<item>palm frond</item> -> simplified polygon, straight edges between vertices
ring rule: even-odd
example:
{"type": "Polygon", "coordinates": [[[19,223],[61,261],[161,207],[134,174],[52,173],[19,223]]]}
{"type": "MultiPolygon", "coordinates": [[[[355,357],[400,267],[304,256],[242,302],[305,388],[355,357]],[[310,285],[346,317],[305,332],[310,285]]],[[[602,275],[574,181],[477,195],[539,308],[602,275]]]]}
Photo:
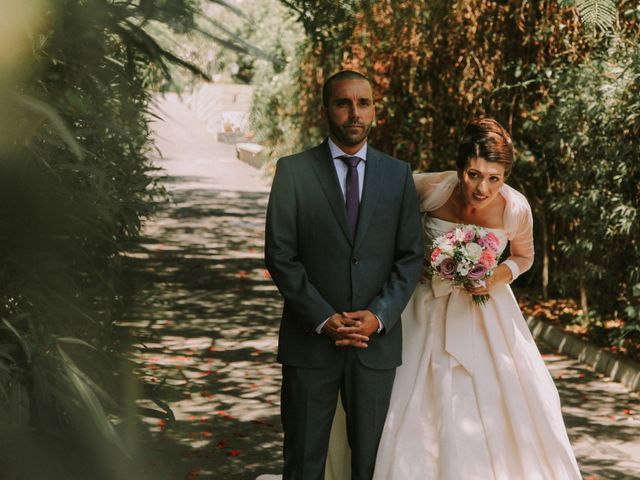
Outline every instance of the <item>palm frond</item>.
{"type": "Polygon", "coordinates": [[[591,28],[598,28],[603,31],[609,30],[613,25],[617,18],[617,6],[615,0],[558,0],[559,7],[575,7],[584,25],[591,28]]]}

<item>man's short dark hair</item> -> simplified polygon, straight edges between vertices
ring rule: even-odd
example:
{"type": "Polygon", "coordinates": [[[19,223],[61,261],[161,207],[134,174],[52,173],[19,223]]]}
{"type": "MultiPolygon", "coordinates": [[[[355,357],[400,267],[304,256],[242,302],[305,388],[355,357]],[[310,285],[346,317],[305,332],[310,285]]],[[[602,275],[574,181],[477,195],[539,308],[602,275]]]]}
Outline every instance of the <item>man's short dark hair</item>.
{"type": "Polygon", "coordinates": [[[328,107],[332,92],[332,84],[335,82],[347,80],[363,80],[368,82],[371,87],[371,81],[364,75],[356,71],[350,70],[343,70],[333,75],[326,80],[323,86],[322,93],[322,101],[325,108],[328,107]]]}

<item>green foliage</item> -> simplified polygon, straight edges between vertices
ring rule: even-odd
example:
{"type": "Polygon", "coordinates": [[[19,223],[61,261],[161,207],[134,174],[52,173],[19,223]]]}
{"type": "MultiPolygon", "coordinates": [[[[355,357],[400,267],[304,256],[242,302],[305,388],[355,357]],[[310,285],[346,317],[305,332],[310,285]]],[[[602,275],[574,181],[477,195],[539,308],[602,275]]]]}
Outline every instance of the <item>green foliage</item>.
{"type": "Polygon", "coordinates": [[[251,28],[241,32],[243,36],[263,50],[271,52],[278,62],[269,62],[257,59],[253,63],[255,89],[252,97],[251,125],[256,134],[256,140],[271,147],[272,157],[278,157],[294,151],[299,145],[301,126],[300,97],[303,93],[300,86],[302,73],[300,69],[304,52],[303,40],[304,36],[302,29],[291,14],[276,0],[271,0],[255,6],[246,13],[254,20],[247,25],[257,25],[260,19],[261,29],[251,28]]]}
{"type": "MultiPolygon", "coordinates": [[[[122,351],[129,349],[126,338],[113,325],[118,299],[120,253],[137,238],[142,218],[153,213],[155,196],[163,195],[148,155],[154,151],[150,138],[148,107],[156,80],[168,75],[173,63],[205,76],[197,67],[185,62],[163,46],[150,34],[151,24],[163,22],[170,28],[185,31],[195,26],[196,3],[186,0],[125,2],[97,0],[30,1],[29,15],[19,1],[2,13],[19,24],[4,51],[19,52],[13,57],[1,55],[0,104],[3,114],[0,136],[0,450],[2,479],[162,479],[163,463],[141,427],[135,402],[142,394],[122,351]]],[[[156,410],[148,413],[168,419],[171,412],[156,410]]]]}
{"type": "Polygon", "coordinates": [[[640,281],[640,222],[638,209],[640,204],[640,167],[637,161],[640,156],[640,144],[636,141],[640,128],[640,50],[637,44],[618,39],[608,50],[594,55],[582,65],[560,68],[549,81],[550,95],[531,117],[539,119],[524,123],[523,130],[530,142],[529,147],[541,161],[529,167],[538,171],[538,180],[546,177],[545,184],[535,184],[532,176],[531,189],[540,188],[545,191],[544,208],[549,211],[553,229],[564,234],[556,241],[558,248],[558,284],[567,292],[574,293],[577,279],[588,289],[591,302],[603,313],[620,309],[620,303],[631,297],[631,286],[640,281]]]}

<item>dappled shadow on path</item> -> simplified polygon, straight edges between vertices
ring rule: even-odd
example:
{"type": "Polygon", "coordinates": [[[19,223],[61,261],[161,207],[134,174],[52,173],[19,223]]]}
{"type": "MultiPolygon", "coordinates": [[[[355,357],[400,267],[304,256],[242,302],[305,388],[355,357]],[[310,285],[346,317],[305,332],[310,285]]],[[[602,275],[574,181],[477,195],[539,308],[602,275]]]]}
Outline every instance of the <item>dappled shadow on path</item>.
{"type": "MultiPolygon", "coordinates": [[[[119,324],[130,330],[138,343],[135,357],[140,366],[139,372],[151,385],[158,385],[156,395],[169,404],[175,415],[175,421],[149,420],[150,428],[168,441],[178,443],[184,465],[182,472],[185,478],[248,479],[266,471],[278,471],[280,463],[281,437],[279,414],[280,369],[275,361],[278,321],[281,308],[280,298],[263,265],[263,232],[267,193],[239,192],[194,188],[197,183],[188,188],[172,188],[173,203],[164,206],[144,230],[144,238],[139,247],[125,256],[128,270],[126,292],[139,292],[124,299],[125,309],[119,324]]],[[[184,186],[187,179],[171,178],[169,185],[184,186]]]]}
{"type": "Polygon", "coordinates": [[[561,398],[565,423],[572,443],[576,449],[577,460],[584,475],[596,475],[598,479],[617,480],[631,480],[640,476],[640,458],[630,452],[636,451],[640,455],[638,431],[640,424],[639,400],[637,393],[631,393],[623,386],[610,380],[573,360],[555,353],[547,346],[539,345],[543,357],[554,379],[561,398]]]}
{"type": "MultiPolygon", "coordinates": [[[[260,473],[277,473],[281,467],[281,434],[279,416],[280,369],[275,360],[281,300],[263,265],[263,232],[267,193],[218,190],[197,178],[171,177],[164,182],[173,193],[173,202],[163,206],[145,228],[143,242],[125,257],[128,272],[123,291],[139,293],[124,297],[125,308],[119,324],[130,330],[138,343],[134,358],[139,364],[138,372],[149,384],[157,386],[156,395],[169,404],[175,414],[175,422],[148,418],[149,428],[172,448],[177,445],[181,460],[177,479],[253,479],[260,473]]],[[[627,446],[637,441],[638,419],[638,396],[540,345],[543,356],[556,382],[561,396],[565,421],[583,473],[602,479],[622,480],[634,478],[640,467],[627,446]]],[[[150,402],[142,406],[159,408],[150,402]]]]}

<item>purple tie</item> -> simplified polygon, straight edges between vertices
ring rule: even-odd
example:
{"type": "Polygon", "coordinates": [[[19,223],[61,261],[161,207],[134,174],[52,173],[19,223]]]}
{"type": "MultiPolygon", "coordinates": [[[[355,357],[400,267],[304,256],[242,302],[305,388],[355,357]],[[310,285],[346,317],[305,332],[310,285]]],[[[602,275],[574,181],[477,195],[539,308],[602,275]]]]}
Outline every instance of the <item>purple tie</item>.
{"type": "Polygon", "coordinates": [[[359,178],[357,166],[361,160],[359,157],[342,155],[344,156],[337,157],[345,162],[348,168],[346,180],[346,208],[347,218],[352,232],[352,236],[355,237],[355,233],[358,220],[359,206],[360,202],[359,187],[359,178]]]}

